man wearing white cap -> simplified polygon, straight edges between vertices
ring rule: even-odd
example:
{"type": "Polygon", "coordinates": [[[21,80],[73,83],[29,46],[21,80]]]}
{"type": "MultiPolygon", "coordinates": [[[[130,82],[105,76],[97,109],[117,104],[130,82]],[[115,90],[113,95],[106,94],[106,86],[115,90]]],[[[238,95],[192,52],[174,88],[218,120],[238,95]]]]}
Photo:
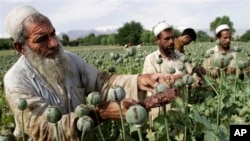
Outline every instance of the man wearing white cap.
{"type": "MultiPolygon", "coordinates": [[[[44,112],[49,105],[57,106],[63,115],[58,124],[60,137],[61,141],[79,141],[76,125],[77,117],[73,112],[76,106],[77,106],[85,101],[85,96],[92,91],[99,91],[104,102],[101,106],[99,105],[96,111],[101,119],[119,119],[119,111],[115,102],[105,102],[108,89],[113,85],[119,85],[123,87],[126,93],[126,99],[122,101],[122,109],[125,114],[128,106],[137,103],[136,101],[128,98],[138,99],[138,90],[148,91],[152,91],[155,84],[170,78],[175,79],[179,76],[171,75],[154,74],[136,75],[112,75],[98,70],[78,56],[70,52],[64,51],[56,35],[56,31],[51,22],[47,17],[38,12],[35,8],[28,6],[19,6],[11,11],[6,18],[5,25],[12,38],[14,39],[13,46],[21,55],[18,60],[4,76],[4,86],[7,101],[15,117],[16,127],[14,134],[18,139],[21,135],[21,114],[17,107],[20,98],[24,98],[27,102],[28,106],[24,113],[24,131],[31,139],[38,141],[50,141],[55,140],[54,125],[49,123],[44,117],[44,112]]],[[[90,113],[94,113],[92,108],[90,113]]]]}
{"type": "MultiPolygon", "coordinates": [[[[143,73],[149,73],[158,72],[167,73],[170,68],[174,68],[176,70],[175,73],[177,74],[181,74],[181,71],[178,70],[178,66],[182,65],[183,64],[180,60],[180,57],[184,55],[175,51],[174,48],[174,36],[172,26],[165,22],[161,22],[155,26],[153,30],[155,37],[155,41],[158,46],[158,50],[152,53],[147,55],[144,62],[143,73]],[[156,60],[159,58],[160,58],[164,61],[160,64],[162,65],[157,64],[156,60]]],[[[188,73],[191,73],[192,69],[190,65],[191,64],[186,63],[185,65],[188,73]]]]}
{"type": "MultiPolygon", "coordinates": [[[[192,74],[192,67],[189,62],[185,62],[183,63],[180,59],[180,57],[185,56],[181,53],[177,52],[175,52],[174,47],[174,36],[172,26],[165,22],[161,22],[154,27],[153,32],[155,36],[155,40],[157,45],[158,45],[158,50],[152,53],[147,55],[145,58],[143,69],[143,74],[150,73],[154,73],[158,72],[163,73],[170,73],[169,70],[174,70],[174,74],[182,74],[182,70],[179,69],[180,66],[184,66],[184,69],[187,73],[192,74]],[[160,64],[156,62],[159,59],[163,60],[160,64]]],[[[157,108],[152,108],[150,114],[150,118],[153,119],[157,117],[158,115],[159,109],[157,108]]],[[[197,76],[195,79],[194,85],[195,87],[199,85],[201,78],[197,76]]],[[[149,92],[148,91],[147,96],[151,96],[153,94],[149,92]]],[[[194,76],[198,75],[194,73],[194,76]]]]}
{"type": "Polygon", "coordinates": [[[226,24],[221,24],[223,25],[219,25],[215,30],[215,34],[217,39],[218,44],[214,47],[206,51],[206,56],[209,56],[205,58],[204,57],[203,66],[206,70],[211,76],[216,77],[218,76],[219,69],[213,65],[216,58],[220,57],[220,56],[233,58],[230,62],[230,63],[227,69],[226,68],[226,72],[230,73],[235,72],[235,68],[236,62],[235,57],[236,59],[237,52],[235,52],[231,47],[230,49],[231,35],[230,27],[226,24]]]}

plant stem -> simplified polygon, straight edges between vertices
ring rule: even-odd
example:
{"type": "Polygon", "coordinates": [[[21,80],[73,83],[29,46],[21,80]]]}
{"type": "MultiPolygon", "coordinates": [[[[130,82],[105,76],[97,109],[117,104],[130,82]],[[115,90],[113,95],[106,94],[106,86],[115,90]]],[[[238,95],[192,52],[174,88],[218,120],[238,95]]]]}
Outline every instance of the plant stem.
{"type": "Polygon", "coordinates": [[[139,141],[143,141],[141,127],[141,125],[135,125],[137,129],[139,137],[139,141]]]}
{"type": "MultiPolygon", "coordinates": [[[[246,89],[247,87],[246,83],[247,85],[246,80],[247,75],[245,71],[243,71],[244,77],[244,82],[243,89],[247,90],[246,89]]],[[[244,106],[246,103],[247,93],[246,95],[245,93],[244,98],[244,106]]]]}
{"type": "Polygon", "coordinates": [[[151,116],[149,116],[149,126],[150,124],[149,132],[150,138],[149,136],[149,141],[153,141],[152,130],[153,126],[153,122],[151,116]]]}
{"type": "Polygon", "coordinates": [[[186,141],[187,137],[187,130],[188,116],[188,105],[187,107],[188,103],[188,94],[189,96],[188,87],[190,86],[186,85],[185,90],[184,96],[185,95],[186,95],[185,100],[185,121],[184,136],[184,141],[186,141]]]}
{"type": "Polygon", "coordinates": [[[123,140],[126,141],[126,134],[125,130],[123,117],[122,113],[122,109],[120,104],[118,101],[117,103],[119,107],[119,111],[121,119],[122,128],[123,134],[123,140]]]}
{"type": "Polygon", "coordinates": [[[168,125],[167,116],[166,105],[161,106],[163,107],[164,117],[165,127],[167,139],[167,141],[170,141],[169,132],[168,128],[169,130],[168,125]]]}
{"type": "Polygon", "coordinates": [[[212,88],[216,94],[218,97],[219,95],[219,94],[211,82],[207,79],[206,79],[205,75],[204,78],[206,81],[212,88]]]}
{"type": "Polygon", "coordinates": [[[235,97],[237,90],[237,80],[239,72],[238,68],[237,66],[236,71],[234,83],[234,90],[233,99],[234,101],[232,102],[235,102],[235,97]]]}
{"type": "Polygon", "coordinates": [[[25,141],[24,127],[24,113],[25,112],[21,111],[22,121],[22,135],[23,141],[25,141]]]}
{"type": "Polygon", "coordinates": [[[100,127],[99,124],[99,120],[96,112],[97,110],[96,111],[96,106],[94,106],[94,109],[95,113],[94,111],[97,123],[97,127],[102,140],[105,141],[105,140],[100,127]]]}
{"type": "Polygon", "coordinates": [[[132,57],[128,57],[130,58],[130,74],[134,74],[132,72],[132,57]]]}
{"type": "Polygon", "coordinates": [[[56,136],[56,140],[59,141],[60,141],[59,132],[58,127],[58,123],[55,123],[56,136]]]}
{"type": "Polygon", "coordinates": [[[81,137],[81,141],[84,141],[84,137],[86,130],[86,128],[84,126],[82,132],[81,137]]]}
{"type": "Polygon", "coordinates": [[[224,73],[223,69],[220,69],[220,75],[221,73],[220,78],[219,89],[219,93],[218,103],[217,116],[217,133],[219,131],[220,117],[221,109],[220,111],[221,107],[222,95],[222,87],[224,74],[223,71],[224,73]]]}

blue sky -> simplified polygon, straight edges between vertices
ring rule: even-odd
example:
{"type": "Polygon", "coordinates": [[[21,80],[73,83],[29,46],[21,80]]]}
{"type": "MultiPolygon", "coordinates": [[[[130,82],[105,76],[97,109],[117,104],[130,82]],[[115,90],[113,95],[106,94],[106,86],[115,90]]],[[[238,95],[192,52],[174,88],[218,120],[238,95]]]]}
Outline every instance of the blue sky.
{"type": "Polygon", "coordinates": [[[164,20],[170,24],[174,25],[177,28],[182,29],[188,27],[192,27],[196,29],[209,29],[209,25],[216,17],[225,15],[229,17],[234,24],[235,32],[250,29],[250,0],[0,0],[0,38],[3,37],[8,36],[4,27],[4,19],[9,11],[16,6],[21,5],[30,5],[35,7],[39,11],[50,18],[58,33],[59,32],[66,32],[70,30],[87,30],[96,29],[103,30],[120,27],[125,23],[133,20],[142,24],[145,29],[150,29],[159,22],[164,20]]]}

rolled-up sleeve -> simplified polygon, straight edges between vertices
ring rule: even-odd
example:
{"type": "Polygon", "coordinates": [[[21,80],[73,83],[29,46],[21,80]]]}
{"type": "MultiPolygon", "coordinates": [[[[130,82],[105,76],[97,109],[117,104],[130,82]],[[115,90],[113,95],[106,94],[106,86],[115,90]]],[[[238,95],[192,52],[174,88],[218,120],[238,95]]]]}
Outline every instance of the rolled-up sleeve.
{"type": "Polygon", "coordinates": [[[81,58],[77,56],[73,56],[76,58],[73,60],[76,60],[78,65],[77,69],[79,70],[81,82],[82,82],[85,88],[86,93],[88,93],[92,91],[97,91],[101,93],[102,95],[103,100],[106,100],[107,94],[108,91],[111,86],[118,85],[123,87],[126,93],[126,98],[132,98],[136,100],[138,99],[138,90],[137,79],[138,75],[117,75],[111,74],[107,72],[97,70],[93,65],[86,63],[86,61],[81,58]]]}

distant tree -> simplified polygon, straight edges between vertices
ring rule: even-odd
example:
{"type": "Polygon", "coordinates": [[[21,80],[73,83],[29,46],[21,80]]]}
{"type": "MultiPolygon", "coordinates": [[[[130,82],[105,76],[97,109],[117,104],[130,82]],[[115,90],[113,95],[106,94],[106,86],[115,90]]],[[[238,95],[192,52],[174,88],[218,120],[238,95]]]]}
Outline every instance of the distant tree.
{"type": "Polygon", "coordinates": [[[108,36],[103,36],[100,41],[100,45],[107,45],[107,42],[108,36]]]}
{"type": "Polygon", "coordinates": [[[99,44],[97,39],[94,33],[90,33],[87,37],[84,38],[84,40],[87,46],[88,45],[95,45],[99,44]]]}
{"type": "Polygon", "coordinates": [[[151,43],[150,38],[151,34],[154,34],[150,31],[146,30],[142,32],[140,40],[145,44],[147,44],[151,43]]]}
{"type": "Polygon", "coordinates": [[[196,32],[197,37],[197,41],[211,41],[211,38],[205,31],[199,30],[196,32]]]}
{"type": "Polygon", "coordinates": [[[151,33],[149,39],[150,43],[155,44],[155,36],[152,32],[152,35],[151,33]]]}
{"type": "Polygon", "coordinates": [[[122,27],[118,29],[118,33],[116,37],[117,43],[121,45],[123,45],[129,43],[129,42],[133,44],[138,44],[140,42],[140,38],[143,30],[143,28],[140,22],[131,21],[130,23],[125,23],[122,27]]]}
{"type": "Polygon", "coordinates": [[[175,37],[179,37],[181,34],[181,33],[177,28],[173,28],[174,35],[175,37]]]}
{"type": "Polygon", "coordinates": [[[80,43],[76,40],[73,40],[69,42],[69,46],[78,46],[79,44],[80,43]]]}
{"type": "Polygon", "coordinates": [[[63,46],[67,46],[69,43],[69,36],[67,34],[63,34],[62,37],[62,42],[63,46]]]}
{"type": "Polygon", "coordinates": [[[214,32],[216,28],[217,27],[222,24],[228,24],[228,25],[230,28],[233,34],[234,32],[235,34],[235,30],[233,26],[233,23],[228,16],[224,16],[220,17],[216,17],[216,19],[210,23],[210,31],[214,33],[214,32]]]}
{"type": "Polygon", "coordinates": [[[102,38],[107,38],[108,35],[102,34],[100,35],[98,35],[95,40],[95,45],[101,45],[101,42],[102,38]]]}
{"type": "Polygon", "coordinates": [[[248,30],[240,37],[240,41],[246,42],[250,41],[250,30],[248,30]]]}
{"type": "Polygon", "coordinates": [[[116,34],[110,34],[109,36],[108,34],[107,43],[109,45],[115,45],[116,43],[116,37],[115,39],[116,34]]]}
{"type": "Polygon", "coordinates": [[[13,47],[12,42],[13,42],[12,38],[3,38],[1,39],[0,40],[0,50],[5,49],[12,49],[13,47]]]}

